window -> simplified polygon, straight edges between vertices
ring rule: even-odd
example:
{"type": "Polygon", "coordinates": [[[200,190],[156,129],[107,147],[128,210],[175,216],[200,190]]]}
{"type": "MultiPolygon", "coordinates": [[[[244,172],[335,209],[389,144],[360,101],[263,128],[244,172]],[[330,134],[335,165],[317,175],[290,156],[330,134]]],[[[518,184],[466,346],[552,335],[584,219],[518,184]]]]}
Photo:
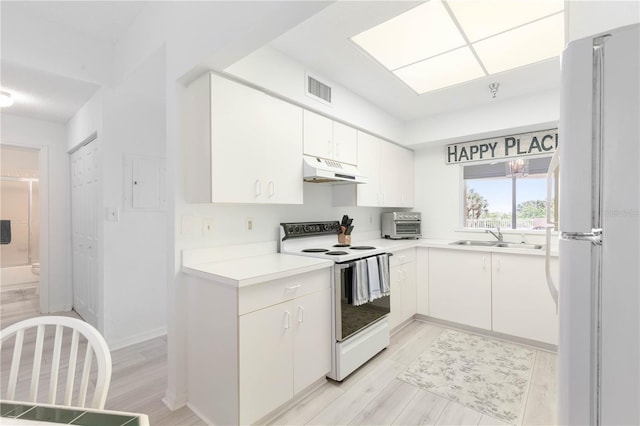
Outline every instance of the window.
{"type": "MultiPolygon", "coordinates": [[[[517,160],[524,169],[513,173],[510,167],[514,160],[496,163],[464,166],[464,215],[463,222],[465,228],[483,229],[492,228],[527,230],[543,230],[546,226],[547,172],[549,165],[550,157],[544,157],[525,160],[517,160]]],[[[551,217],[555,217],[556,197],[552,197],[551,217]]],[[[555,190],[551,193],[558,194],[555,190]]]]}

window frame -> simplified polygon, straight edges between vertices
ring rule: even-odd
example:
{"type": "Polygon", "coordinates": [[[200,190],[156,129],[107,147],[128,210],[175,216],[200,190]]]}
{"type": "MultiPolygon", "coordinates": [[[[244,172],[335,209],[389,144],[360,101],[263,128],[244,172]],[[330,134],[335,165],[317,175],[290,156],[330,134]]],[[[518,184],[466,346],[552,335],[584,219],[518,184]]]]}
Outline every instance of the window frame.
{"type": "MultiPolygon", "coordinates": [[[[476,233],[486,233],[486,229],[496,229],[494,228],[476,228],[466,227],[466,202],[467,188],[465,174],[465,167],[490,164],[501,164],[503,168],[505,163],[518,158],[528,159],[545,158],[550,162],[552,155],[542,155],[523,157],[503,158],[498,161],[493,160],[488,161],[460,164],[460,183],[459,190],[460,198],[459,221],[459,228],[455,230],[457,232],[476,233]]],[[[511,227],[509,228],[500,228],[502,233],[524,235],[528,234],[537,235],[545,235],[546,229],[515,228],[511,227]]],[[[517,205],[517,197],[513,184],[517,185],[517,179],[511,184],[512,191],[511,195],[512,213],[517,205]]],[[[556,216],[559,200],[557,200],[558,189],[557,175],[554,179],[555,198],[554,207],[556,216]]],[[[541,175],[543,174],[539,171],[532,173],[528,175],[541,175]]],[[[515,221],[517,225],[517,217],[512,216],[512,226],[515,221]]],[[[551,235],[558,233],[557,229],[551,229],[551,235]]],[[[495,175],[493,176],[487,176],[486,179],[495,178],[500,177],[495,175]]],[[[545,173],[545,193],[546,191],[546,171],[545,173]]],[[[482,179],[481,177],[476,179],[482,179]]]]}

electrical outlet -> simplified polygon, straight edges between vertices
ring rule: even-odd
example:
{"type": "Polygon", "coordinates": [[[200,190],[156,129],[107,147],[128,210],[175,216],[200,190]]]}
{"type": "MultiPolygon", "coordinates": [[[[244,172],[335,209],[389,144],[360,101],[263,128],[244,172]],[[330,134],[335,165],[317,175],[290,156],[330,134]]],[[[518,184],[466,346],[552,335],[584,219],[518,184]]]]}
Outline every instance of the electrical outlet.
{"type": "Polygon", "coordinates": [[[253,218],[247,218],[246,223],[246,230],[248,231],[252,231],[254,226],[254,222],[253,218]]]}
{"type": "Polygon", "coordinates": [[[203,218],[203,236],[209,236],[213,235],[213,219],[211,218],[203,218]]]}
{"type": "Polygon", "coordinates": [[[108,221],[112,221],[116,222],[119,221],[120,215],[119,208],[111,208],[107,207],[106,210],[106,220],[108,221]]]}

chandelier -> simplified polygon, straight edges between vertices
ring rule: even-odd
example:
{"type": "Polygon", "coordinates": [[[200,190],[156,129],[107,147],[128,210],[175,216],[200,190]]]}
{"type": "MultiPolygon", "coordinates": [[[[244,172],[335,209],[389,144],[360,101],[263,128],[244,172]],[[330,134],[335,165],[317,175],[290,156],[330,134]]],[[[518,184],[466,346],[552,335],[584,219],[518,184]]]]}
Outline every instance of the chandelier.
{"type": "Polygon", "coordinates": [[[506,162],[505,165],[506,177],[523,177],[528,176],[529,172],[529,159],[516,159],[506,162]]]}

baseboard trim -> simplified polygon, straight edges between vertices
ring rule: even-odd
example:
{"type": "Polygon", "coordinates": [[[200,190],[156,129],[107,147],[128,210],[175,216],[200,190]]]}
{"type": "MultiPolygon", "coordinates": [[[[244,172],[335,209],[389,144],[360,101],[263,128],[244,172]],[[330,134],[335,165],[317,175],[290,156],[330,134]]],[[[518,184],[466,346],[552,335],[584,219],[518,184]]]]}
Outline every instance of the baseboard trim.
{"type": "Polygon", "coordinates": [[[164,397],[162,398],[162,402],[172,411],[179,409],[187,405],[187,396],[188,395],[184,394],[179,397],[174,393],[167,390],[164,397]]]}
{"type": "Polygon", "coordinates": [[[153,339],[167,334],[167,327],[161,327],[155,329],[149,330],[135,335],[109,341],[108,340],[108,345],[111,351],[117,350],[126,347],[139,343],[153,339]]]}
{"type": "Polygon", "coordinates": [[[547,343],[534,340],[506,334],[492,331],[444,320],[420,314],[416,314],[414,317],[415,320],[423,322],[441,325],[451,328],[499,339],[509,342],[533,347],[551,352],[557,353],[557,345],[547,343]]]}

